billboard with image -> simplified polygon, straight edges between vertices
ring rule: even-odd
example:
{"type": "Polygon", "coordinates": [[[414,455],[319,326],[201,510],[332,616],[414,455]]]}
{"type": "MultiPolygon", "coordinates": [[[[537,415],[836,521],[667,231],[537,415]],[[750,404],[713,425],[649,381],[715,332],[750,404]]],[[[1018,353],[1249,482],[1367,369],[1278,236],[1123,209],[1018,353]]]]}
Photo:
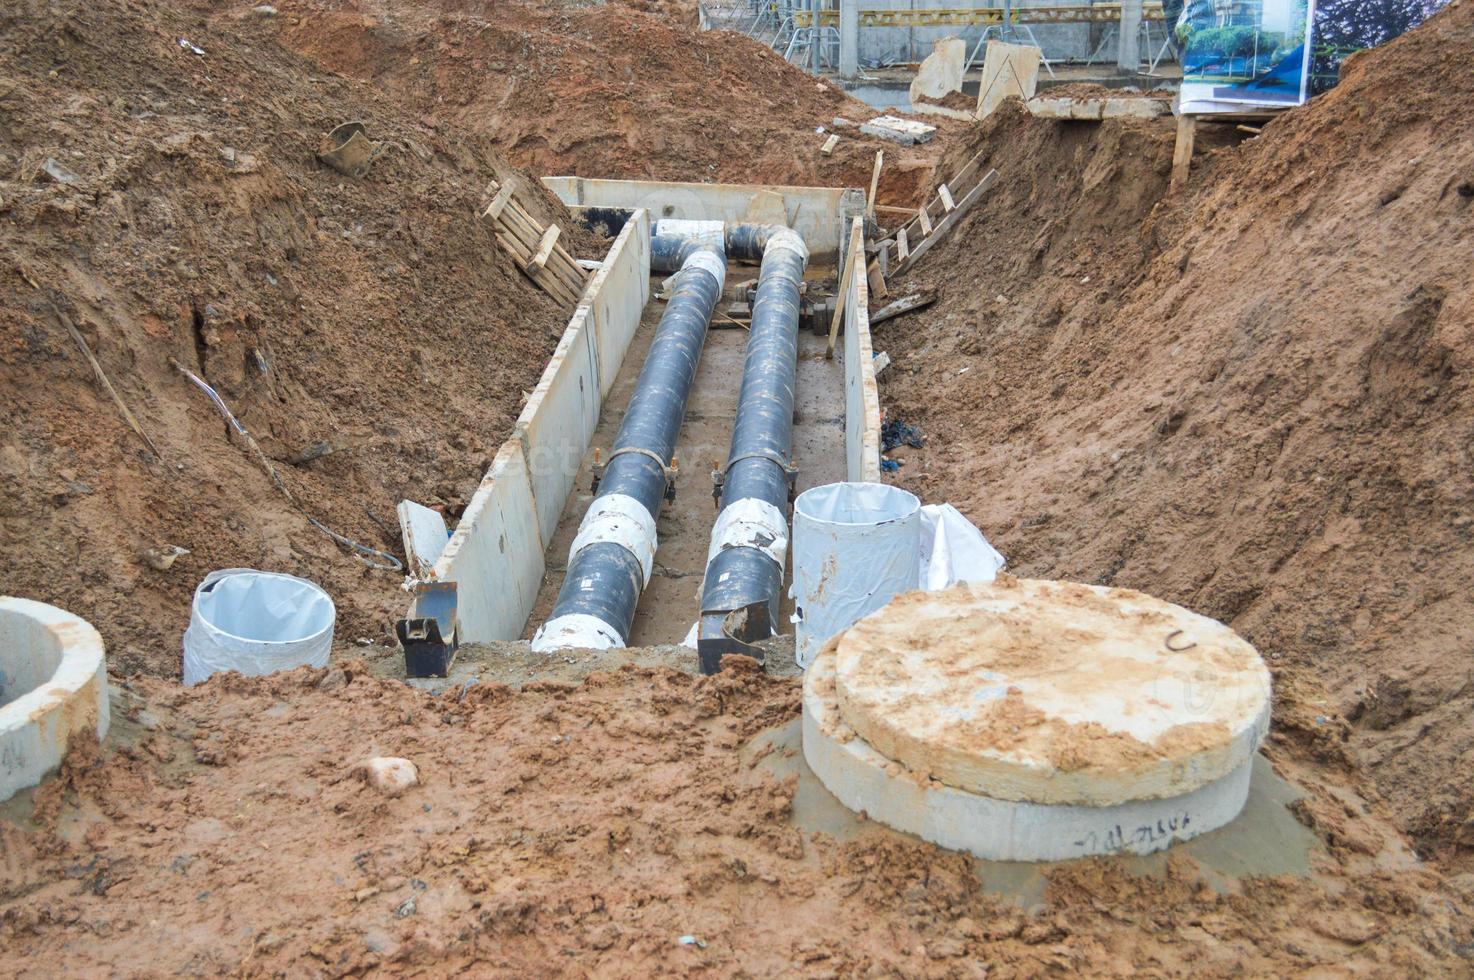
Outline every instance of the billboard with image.
{"type": "Polygon", "coordinates": [[[1182,113],[1246,113],[1297,105],[1335,85],[1341,62],[1349,53],[1389,41],[1422,21],[1441,7],[1445,0],[1186,0],[1173,26],[1183,68],[1180,105],[1182,113]]]}

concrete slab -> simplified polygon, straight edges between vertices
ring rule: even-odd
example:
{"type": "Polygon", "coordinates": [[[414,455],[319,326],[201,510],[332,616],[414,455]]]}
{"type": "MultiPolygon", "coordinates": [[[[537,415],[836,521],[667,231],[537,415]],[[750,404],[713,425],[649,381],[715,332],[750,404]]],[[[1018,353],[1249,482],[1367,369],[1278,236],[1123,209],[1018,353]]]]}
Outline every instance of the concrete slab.
{"type": "Polygon", "coordinates": [[[909,100],[916,105],[921,98],[938,99],[951,92],[960,91],[968,52],[967,44],[959,37],[944,37],[933,42],[933,51],[921,64],[908,89],[909,100]]]}
{"type": "Polygon", "coordinates": [[[1098,121],[1111,118],[1136,118],[1149,119],[1171,115],[1171,99],[1163,98],[1121,96],[1088,99],[1040,96],[1028,100],[1027,107],[1032,115],[1041,118],[1082,121],[1098,121]]]}
{"type": "Polygon", "coordinates": [[[894,116],[886,115],[873,118],[859,127],[860,132],[904,145],[911,145],[928,142],[935,136],[936,127],[912,120],[906,120],[894,116]]]}
{"type": "Polygon", "coordinates": [[[991,114],[1004,99],[1014,97],[1027,100],[1034,96],[1037,83],[1041,49],[1030,45],[1011,44],[997,40],[989,40],[986,49],[978,103],[977,118],[982,119],[991,114]]]}
{"type": "Polygon", "coordinates": [[[59,766],[73,738],[90,729],[100,740],[106,736],[110,719],[104,648],[100,635],[89,623],[55,606],[16,597],[0,596],[0,802],[38,783],[59,766]]]}
{"type": "Polygon", "coordinates": [[[994,799],[916,776],[871,747],[842,720],[834,680],[835,657],[832,645],[824,650],[806,672],[802,718],[804,759],[829,792],[848,808],[892,828],[989,861],[1054,861],[1101,855],[1148,854],[1225,826],[1239,814],[1248,799],[1254,757],[1247,758],[1232,772],[1189,793],[1168,799],[1136,800],[1112,806],[1055,805],[994,799]]]}
{"type": "Polygon", "coordinates": [[[901,595],[838,638],[835,669],[843,721],[877,751],[920,776],[995,799],[1099,807],[1143,799],[1178,797],[1234,772],[1255,752],[1269,729],[1270,674],[1254,648],[1223,624],[1138,591],[1002,576],[995,581],[901,595]]]}
{"type": "Polygon", "coordinates": [[[399,502],[397,510],[410,575],[419,578],[429,574],[449,540],[450,533],[442,514],[409,500],[399,502]]]}

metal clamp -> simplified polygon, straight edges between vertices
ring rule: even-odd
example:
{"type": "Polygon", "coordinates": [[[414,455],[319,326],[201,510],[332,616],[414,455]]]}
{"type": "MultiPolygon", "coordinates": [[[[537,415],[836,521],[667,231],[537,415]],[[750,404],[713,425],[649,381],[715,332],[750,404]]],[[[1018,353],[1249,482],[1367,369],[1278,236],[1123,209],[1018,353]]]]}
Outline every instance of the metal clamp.
{"type": "Polygon", "coordinates": [[[597,492],[605,470],[619,456],[625,454],[636,454],[645,456],[656,462],[660,468],[667,484],[663,495],[666,502],[674,502],[676,490],[676,481],[679,471],[677,458],[673,455],[668,465],[655,451],[642,447],[621,447],[611,452],[608,462],[601,462],[601,452],[596,448],[594,462],[592,466],[593,474],[591,492],[597,492]]]}
{"type": "Polygon", "coordinates": [[[792,462],[783,460],[777,453],[765,450],[755,450],[731,458],[723,465],[712,470],[713,497],[718,507],[724,491],[725,477],[728,471],[737,463],[750,458],[764,459],[776,464],[783,470],[788,487],[788,503],[792,503],[796,496],[796,480],[799,470],[792,462]]]}

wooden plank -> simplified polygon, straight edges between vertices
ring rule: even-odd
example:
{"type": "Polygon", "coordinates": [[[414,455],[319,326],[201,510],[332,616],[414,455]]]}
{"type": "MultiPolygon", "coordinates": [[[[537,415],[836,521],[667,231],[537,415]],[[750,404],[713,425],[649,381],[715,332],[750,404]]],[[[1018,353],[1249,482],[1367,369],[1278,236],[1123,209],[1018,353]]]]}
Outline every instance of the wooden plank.
{"type": "Polygon", "coordinates": [[[983,195],[996,181],[998,177],[997,170],[990,170],[972,191],[967,194],[954,210],[948,213],[937,226],[933,235],[920,242],[907,259],[903,260],[896,270],[897,275],[903,273],[912,265],[934,244],[945,236],[957,222],[983,195]]]}
{"type": "Polygon", "coordinates": [[[876,258],[882,279],[887,278],[890,261],[890,241],[882,242],[877,252],[876,258]]]}
{"type": "Polygon", "coordinates": [[[1194,147],[1197,118],[1193,116],[1179,116],[1174,148],[1169,193],[1176,193],[1186,188],[1189,176],[1192,155],[1194,147]]]}
{"type": "Polygon", "coordinates": [[[820,150],[821,154],[827,156],[831,155],[833,151],[840,139],[839,134],[831,134],[826,140],[820,150]]]}
{"type": "Polygon", "coordinates": [[[944,212],[950,212],[956,208],[949,186],[944,183],[938,187],[938,195],[944,207],[944,212]]]}
{"type": "Polygon", "coordinates": [[[499,189],[483,216],[494,221],[499,220],[502,213],[507,204],[511,199],[513,191],[513,185],[509,182],[499,189]]]}
{"type": "Polygon", "coordinates": [[[867,201],[867,212],[870,218],[874,219],[878,184],[883,162],[883,150],[878,150],[876,153],[867,201]]]}
{"type": "Polygon", "coordinates": [[[932,232],[933,228],[927,208],[924,205],[917,213],[917,218],[919,221],[923,233],[923,237],[929,236],[932,232]]]}
{"type": "Polygon", "coordinates": [[[551,223],[545,231],[539,243],[538,250],[532,255],[528,267],[539,270],[543,269],[552,253],[557,241],[560,231],[559,226],[551,223]]]}
{"type": "Polygon", "coordinates": [[[842,320],[848,294],[853,269],[858,261],[863,261],[863,251],[858,254],[853,254],[854,249],[847,259],[841,280],[835,310],[829,332],[825,358],[832,360],[839,328],[842,320]]]}
{"type": "Polygon", "coordinates": [[[986,144],[983,149],[981,149],[969,159],[967,163],[958,171],[948,183],[956,184],[960,187],[970,187],[974,183],[973,178],[977,171],[983,156],[988,148],[986,144]]]}
{"type": "Polygon", "coordinates": [[[889,295],[885,285],[883,274],[881,272],[878,258],[871,261],[867,266],[867,280],[870,293],[874,298],[883,299],[889,295]]]}
{"type": "Polygon", "coordinates": [[[904,227],[897,232],[897,250],[898,258],[902,266],[905,265],[910,255],[908,236],[904,227]]]}
{"type": "Polygon", "coordinates": [[[893,302],[873,313],[870,318],[870,323],[872,327],[882,322],[931,305],[935,302],[935,296],[927,293],[912,293],[893,302]]]}

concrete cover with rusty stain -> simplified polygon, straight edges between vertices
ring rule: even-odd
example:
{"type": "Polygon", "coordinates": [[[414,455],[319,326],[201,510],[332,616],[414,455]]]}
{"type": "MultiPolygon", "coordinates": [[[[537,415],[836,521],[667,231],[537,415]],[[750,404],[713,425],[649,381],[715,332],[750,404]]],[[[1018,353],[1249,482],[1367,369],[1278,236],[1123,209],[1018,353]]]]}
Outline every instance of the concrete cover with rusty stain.
{"type": "Polygon", "coordinates": [[[846,723],[877,751],[923,776],[996,799],[1103,806],[1136,799],[1178,797],[1241,768],[1268,731],[1271,678],[1253,647],[1221,623],[1135,591],[1001,576],[995,583],[962,586],[939,593],[911,593],[860,622],[838,641],[836,678],[839,708],[846,723]]]}

